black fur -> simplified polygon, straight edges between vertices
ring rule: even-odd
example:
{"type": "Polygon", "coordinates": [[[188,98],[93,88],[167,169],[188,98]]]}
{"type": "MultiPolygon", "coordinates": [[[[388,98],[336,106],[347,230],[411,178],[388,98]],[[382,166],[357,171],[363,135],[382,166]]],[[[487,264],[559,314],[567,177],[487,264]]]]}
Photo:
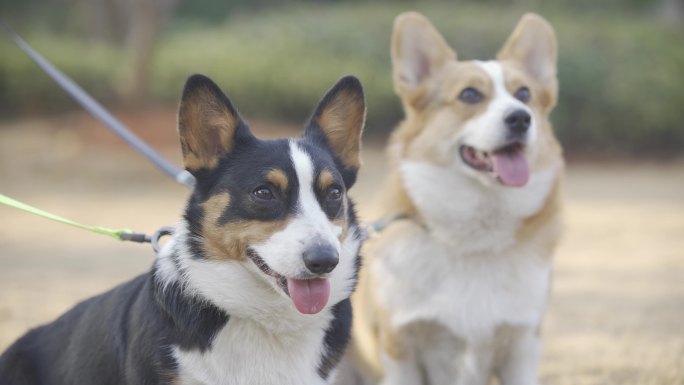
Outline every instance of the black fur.
{"type": "Polygon", "coordinates": [[[184,294],[179,285],[170,285],[165,288],[155,279],[153,270],[149,273],[144,274],[105,293],[82,302],[52,323],[32,330],[17,341],[0,357],[0,384],[33,384],[56,385],[88,384],[111,385],[166,384],[174,379],[176,365],[171,355],[170,347],[175,345],[188,349],[204,350],[210,347],[213,337],[228,321],[228,316],[215,306],[184,294]]]}
{"type": "Polygon", "coordinates": [[[327,379],[331,372],[337,365],[342,358],[346,347],[350,339],[352,322],[352,308],[350,299],[346,299],[335,305],[332,309],[334,317],[329,327],[326,331],[324,342],[326,349],[326,353],[318,367],[318,373],[323,379],[327,379]]]}
{"type": "MultiPolygon", "coordinates": [[[[82,302],[50,324],[33,329],[10,346],[0,357],[0,385],[64,385],[87,384],[112,385],[157,385],[174,383],[179,372],[172,350],[175,346],[185,351],[196,350],[203,352],[211,349],[216,334],[230,322],[230,315],[207,300],[185,292],[179,254],[175,252],[169,256],[179,274],[179,279],[163,283],[157,276],[156,262],[150,271],[105,293],[82,302]]],[[[214,167],[190,170],[198,181],[188,201],[184,215],[190,237],[175,240],[184,243],[194,259],[205,259],[203,241],[204,202],[216,194],[228,192],[232,200],[218,218],[218,225],[239,221],[272,221],[285,219],[297,210],[299,185],[291,158],[288,140],[259,140],[253,136],[228,99],[213,82],[201,75],[189,78],[183,93],[185,99],[202,87],[216,97],[219,103],[211,106],[224,105],[228,113],[238,117],[230,149],[216,148],[219,164],[202,163],[214,167]],[[268,181],[265,176],[275,167],[283,171],[288,179],[288,187],[282,191],[268,181]],[[265,202],[254,198],[253,192],[261,186],[266,186],[274,192],[275,199],[265,202]]],[[[340,159],[333,154],[320,128],[310,123],[304,136],[297,139],[300,147],[311,156],[316,178],[324,169],[333,172],[333,185],[341,190],[348,202],[347,212],[342,211],[343,204],[328,200],[328,192],[316,187],[315,192],[324,211],[331,220],[346,216],[351,225],[357,224],[354,206],[345,193],[355,183],[357,169],[344,167],[340,159]]],[[[325,354],[316,365],[321,378],[327,379],[341,358],[349,338],[352,318],[350,299],[346,299],[332,306],[333,318],[328,327],[323,341],[325,354]]],[[[336,88],[359,87],[358,81],[345,78],[336,88]]],[[[197,143],[182,142],[184,153],[198,150],[188,147],[197,143]]],[[[330,92],[320,104],[318,110],[332,99],[330,92]]],[[[356,282],[360,262],[357,256],[355,274],[351,279],[356,282]]],[[[214,131],[208,135],[214,139],[219,138],[214,131]]]]}

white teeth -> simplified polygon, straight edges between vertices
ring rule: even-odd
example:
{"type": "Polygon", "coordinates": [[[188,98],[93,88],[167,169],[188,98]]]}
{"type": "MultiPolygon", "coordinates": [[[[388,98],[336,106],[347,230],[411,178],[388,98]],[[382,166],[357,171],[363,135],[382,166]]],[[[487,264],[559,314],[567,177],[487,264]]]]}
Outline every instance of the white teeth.
{"type": "Polygon", "coordinates": [[[474,158],[483,163],[488,163],[489,161],[489,153],[487,152],[475,149],[473,151],[474,158]]]}
{"type": "Polygon", "coordinates": [[[492,170],[492,166],[491,155],[489,152],[480,150],[470,146],[465,145],[461,147],[461,156],[464,162],[476,170],[484,172],[492,170]]]}

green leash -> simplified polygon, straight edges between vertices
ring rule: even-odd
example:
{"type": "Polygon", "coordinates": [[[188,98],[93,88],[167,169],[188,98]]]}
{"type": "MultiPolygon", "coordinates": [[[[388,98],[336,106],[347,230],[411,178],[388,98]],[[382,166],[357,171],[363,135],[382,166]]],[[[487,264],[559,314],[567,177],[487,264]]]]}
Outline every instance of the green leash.
{"type": "Polygon", "coordinates": [[[84,225],[44,211],[34,207],[1,194],[0,195],[0,203],[4,204],[11,207],[22,210],[26,212],[68,225],[86,230],[100,234],[106,235],[122,241],[121,234],[124,233],[133,233],[129,230],[117,230],[101,227],[84,225]]]}
{"type": "Polygon", "coordinates": [[[99,234],[106,235],[121,241],[131,241],[141,243],[152,243],[153,248],[158,252],[158,241],[160,237],[172,234],[173,229],[168,227],[163,227],[156,232],[152,237],[142,233],[136,233],[128,229],[117,230],[96,226],[90,226],[78,223],[47,212],[11,198],[0,193],[0,203],[35,215],[78,228],[90,231],[99,234]]]}

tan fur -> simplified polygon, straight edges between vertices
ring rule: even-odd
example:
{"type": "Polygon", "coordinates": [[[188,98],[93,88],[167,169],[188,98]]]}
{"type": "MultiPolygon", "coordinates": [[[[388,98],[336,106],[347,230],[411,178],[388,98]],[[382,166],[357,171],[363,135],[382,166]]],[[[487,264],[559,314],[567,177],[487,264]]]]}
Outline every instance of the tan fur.
{"type": "MultiPolygon", "coordinates": [[[[360,272],[356,290],[352,297],[354,312],[352,335],[352,342],[348,350],[355,365],[362,370],[365,376],[375,381],[382,379],[383,369],[379,353],[381,348],[391,357],[397,359],[405,356],[406,352],[399,332],[392,327],[389,322],[389,313],[374,300],[376,283],[366,269],[362,268],[360,272]]],[[[410,231],[411,226],[416,226],[412,222],[413,216],[409,215],[410,219],[401,221],[383,231],[382,237],[373,237],[364,244],[365,267],[375,254],[375,250],[381,249],[385,243],[406,231],[410,231]]]]}
{"type": "MultiPolygon", "coordinates": [[[[391,45],[395,89],[403,104],[406,116],[392,134],[388,146],[387,154],[392,168],[381,191],[384,217],[402,214],[409,218],[386,229],[378,238],[369,240],[364,247],[365,266],[370,266],[377,250],[408,233],[420,232],[423,221],[419,211],[409,195],[397,167],[402,160],[425,162],[446,167],[453,161],[455,152],[451,145],[465,123],[485,112],[493,90],[492,80],[482,68],[473,62],[456,61],[457,55],[427,19],[419,14],[411,12],[399,15],[395,21],[391,45]],[[467,87],[475,87],[485,95],[485,101],[476,105],[468,105],[456,102],[460,92],[467,87]],[[428,58],[426,62],[414,61],[406,50],[422,50],[421,55],[428,58]],[[406,70],[407,66],[415,72],[417,67],[419,76],[411,77],[406,70]],[[408,37],[423,44],[404,44],[408,37]]],[[[539,16],[525,14],[497,56],[503,67],[507,90],[512,94],[522,85],[529,87],[532,95],[530,106],[538,126],[537,151],[529,156],[531,173],[554,164],[559,173],[563,166],[561,148],[553,132],[548,116],[556,103],[558,88],[555,71],[557,50],[555,39],[547,39],[545,49],[551,53],[545,66],[537,66],[539,52],[529,48],[529,37],[536,33],[554,37],[552,27],[539,16]]],[[[376,278],[366,269],[362,269],[353,299],[355,313],[351,356],[356,365],[367,377],[376,381],[382,377],[383,370],[379,354],[381,348],[389,357],[400,358],[405,354],[402,333],[407,331],[394,330],[388,321],[388,313],[374,301],[376,278]]],[[[561,176],[554,179],[551,191],[546,197],[542,208],[521,223],[515,236],[519,244],[533,245],[550,257],[558,240],[560,224],[561,176]]],[[[413,331],[419,335],[433,336],[430,329],[435,325],[422,324],[413,331]]]]}
{"type": "Polygon", "coordinates": [[[440,71],[442,66],[452,62],[456,59],[456,55],[439,33],[425,17],[415,12],[408,12],[397,17],[394,24],[394,31],[392,36],[391,49],[392,60],[395,64],[393,74],[394,83],[396,92],[400,94],[404,94],[408,97],[402,101],[407,105],[416,108],[421,108],[426,101],[430,99],[432,93],[427,85],[422,81],[433,76],[440,71]],[[413,67],[418,67],[420,75],[417,79],[403,71],[404,65],[396,65],[401,61],[401,57],[416,57],[409,52],[405,52],[408,47],[403,43],[409,39],[416,41],[415,46],[424,47],[427,51],[425,55],[429,58],[428,62],[409,63],[413,67]],[[407,37],[402,35],[403,31],[410,27],[419,33],[407,37]],[[427,42],[435,42],[435,44],[424,44],[427,42]]]}
{"type": "Polygon", "coordinates": [[[400,176],[397,170],[392,170],[388,175],[381,189],[380,200],[379,204],[381,208],[380,214],[382,218],[391,218],[398,215],[402,215],[407,216],[419,222],[421,221],[420,215],[411,199],[407,194],[400,176]]]}
{"type": "Polygon", "coordinates": [[[336,153],[345,166],[344,167],[358,169],[361,165],[360,152],[361,144],[360,139],[365,120],[365,104],[363,98],[344,90],[337,93],[334,100],[327,104],[323,110],[319,112],[315,118],[316,123],[325,133],[332,150],[336,153]]]}
{"type": "Polygon", "coordinates": [[[212,168],[216,167],[219,157],[232,149],[234,133],[240,122],[240,118],[218,99],[217,95],[213,94],[208,88],[200,87],[182,100],[179,110],[178,123],[184,165],[187,170],[197,170],[203,168],[212,168]]]}
{"type": "Polygon", "coordinates": [[[279,169],[272,169],[267,173],[266,178],[268,180],[284,192],[288,188],[289,182],[287,176],[283,170],[279,169]]]}
{"type": "MultiPolygon", "coordinates": [[[[334,175],[331,170],[325,169],[320,172],[318,177],[317,184],[318,188],[322,191],[327,191],[331,186],[335,182],[334,175]]],[[[338,239],[342,240],[346,238],[348,229],[347,212],[347,201],[343,200],[342,208],[341,209],[342,215],[339,217],[333,220],[333,223],[343,229],[338,239]]]]}
{"type": "MultiPolygon", "coordinates": [[[[373,284],[367,270],[362,268],[359,273],[357,287],[352,297],[354,313],[352,332],[352,339],[347,350],[347,354],[355,367],[367,378],[375,382],[382,378],[383,369],[379,353],[381,347],[396,353],[396,350],[390,347],[397,338],[393,338],[392,329],[387,323],[386,313],[375,302],[373,298],[374,294],[373,284]],[[381,339],[380,330],[387,330],[381,339]]],[[[369,258],[367,252],[364,257],[369,258]]]]}
{"type": "Polygon", "coordinates": [[[337,238],[342,242],[348,235],[349,227],[349,223],[347,214],[348,210],[348,201],[344,198],[341,210],[342,214],[337,218],[332,221],[335,225],[340,227],[342,230],[337,238]]]}
{"type": "Polygon", "coordinates": [[[391,327],[390,323],[389,314],[382,307],[378,307],[376,310],[378,314],[378,338],[384,352],[386,352],[388,356],[394,359],[400,359],[406,356],[407,352],[402,340],[395,329],[391,327]]]}
{"type": "Polygon", "coordinates": [[[323,169],[319,175],[317,185],[318,183],[318,186],[321,191],[326,191],[334,182],[334,177],[333,173],[329,170],[327,169],[323,169]]]}
{"type": "MultiPolygon", "coordinates": [[[[496,59],[504,63],[510,63],[516,66],[526,67],[529,74],[546,87],[550,93],[549,97],[555,99],[557,92],[556,63],[557,59],[557,44],[555,38],[546,38],[539,44],[540,38],[556,36],[553,29],[549,23],[539,16],[534,14],[525,14],[498,54],[496,59]]],[[[543,112],[548,113],[555,104],[555,101],[543,112]]]]}
{"type": "Polygon", "coordinates": [[[206,255],[209,259],[218,261],[233,260],[244,260],[247,245],[265,241],[276,232],[282,230],[286,225],[286,221],[253,221],[233,222],[222,225],[218,223],[221,216],[230,203],[231,199],[229,193],[225,192],[216,195],[208,199],[203,205],[205,216],[202,228],[202,233],[206,241],[204,245],[206,255]]]}
{"type": "Polygon", "coordinates": [[[560,218],[561,212],[561,193],[562,179],[558,178],[546,200],[544,206],[534,215],[528,218],[523,222],[516,235],[518,242],[522,244],[537,242],[541,248],[546,249],[546,254],[550,259],[559,240],[561,228],[560,218]]]}
{"type": "Polygon", "coordinates": [[[402,159],[410,159],[420,161],[430,161],[437,164],[446,165],[452,161],[450,149],[444,146],[459,133],[455,128],[483,113],[486,109],[486,103],[474,106],[469,106],[454,102],[463,88],[475,86],[491,93],[491,85],[484,71],[471,62],[455,62],[444,66],[444,72],[437,80],[433,79],[426,80],[434,91],[432,99],[418,110],[411,106],[412,112],[397,130],[397,134],[392,136],[390,144],[402,149],[400,155],[402,159]]]}

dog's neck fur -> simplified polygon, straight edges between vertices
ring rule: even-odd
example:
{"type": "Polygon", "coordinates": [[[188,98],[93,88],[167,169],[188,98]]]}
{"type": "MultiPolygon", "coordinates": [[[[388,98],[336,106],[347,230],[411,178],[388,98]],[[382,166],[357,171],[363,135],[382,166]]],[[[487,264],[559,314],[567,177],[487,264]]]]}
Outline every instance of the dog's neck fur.
{"type": "MultiPolygon", "coordinates": [[[[544,231],[558,231],[558,201],[561,164],[552,164],[548,168],[533,172],[530,182],[525,188],[513,189],[495,185],[484,185],[479,181],[453,169],[459,166],[443,167],[427,162],[412,161],[396,157],[391,161],[394,166],[385,189],[387,211],[383,215],[390,217],[399,213],[407,216],[424,225],[436,240],[464,254],[499,253],[515,244],[516,237],[536,237],[540,231],[540,224],[549,228],[544,231]]],[[[539,245],[550,251],[554,245],[539,245]]]]}
{"type": "Polygon", "coordinates": [[[167,262],[172,262],[173,256],[170,255],[168,259],[158,260],[153,270],[152,279],[152,295],[161,312],[169,323],[173,335],[172,340],[177,341],[177,346],[186,350],[197,349],[202,352],[210,348],[217,331],[225,325],[229,318],[227,313],[205,300],[185,293],[185,284],[179,279],[168,279],[165,275],[164,269],[171,268],[167,262]]]}
{"type": "Polygon", "coordinates": [[[181,383],[213,383],[314,384],[326,384],[334,378],[334,368],[337,358],[331,356],[329,339],[329,329],[334,328],[338,316],[350,305],[347,299],[314,315],[301,315],[288,302],[244,267],[240,261],[215,263],[193,259],[189,244],[187,225],[182,220],[178,225],[174,236],[159,253],[153,272],[156,298],[162,309],[166,312],[181,338],[181,342],[171,347],[175,358],[179,364],[181,383]],[[219,283],[213,274],[221,270],[233,281],[219,283]]]}
{"type": "Polygon", "coordinates": [[[400,171],[406,183],[407,193],[418,207],[425,221],[437,239],[450,246],[457,246],[459,251],[465,254],[483,252],[499,253],[515,244],[515,239],[522,221],[533,216],[546,205],[556,177],[554,169],[540,171],[534,174],[526,187],[518,189],[485,186],[463,174],[458,174],[449,168],[444,168],[425,163],[418,163],[407,161],[401,164],[400,171]],[[449,201],[451,210],[446,210],[441,202],[449,201]]]}

